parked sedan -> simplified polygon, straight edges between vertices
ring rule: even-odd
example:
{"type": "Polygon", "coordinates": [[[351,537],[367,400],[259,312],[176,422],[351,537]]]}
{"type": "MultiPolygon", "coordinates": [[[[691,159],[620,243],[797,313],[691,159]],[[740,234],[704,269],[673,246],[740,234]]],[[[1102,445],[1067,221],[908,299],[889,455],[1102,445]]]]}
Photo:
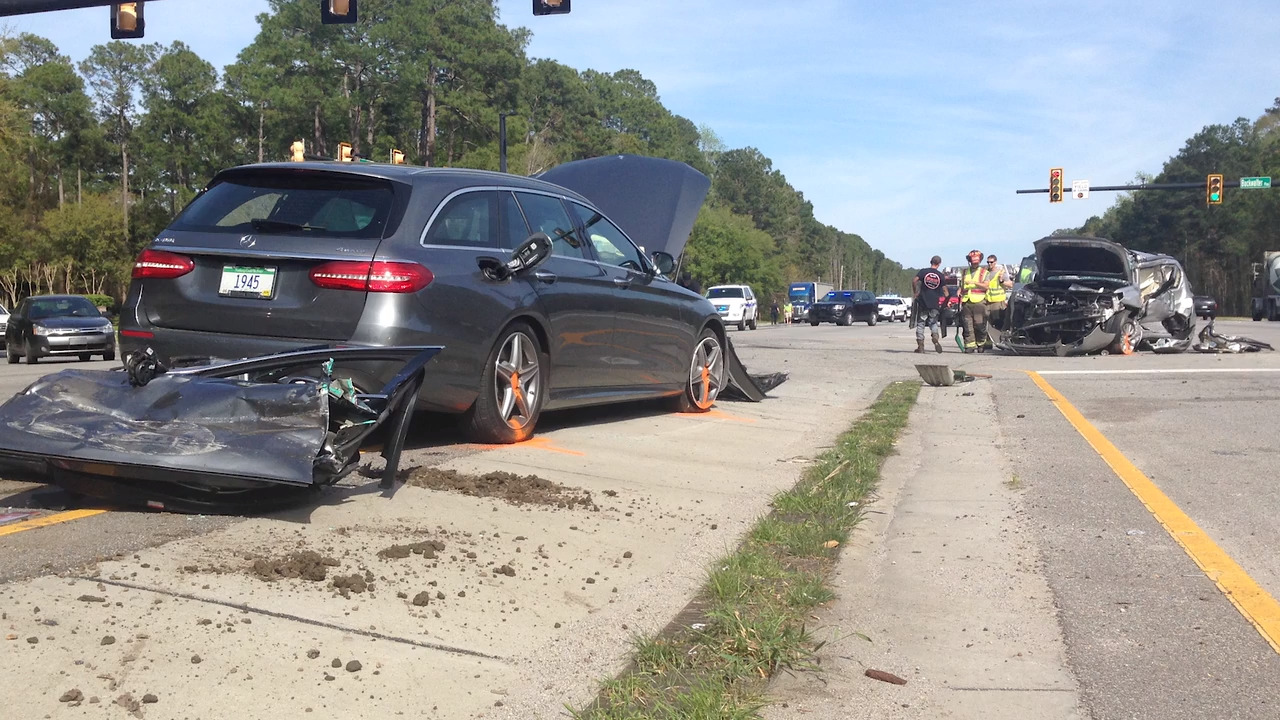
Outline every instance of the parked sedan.
{"type": "MultiPolygon", "coordinates": [[[[667,278],[686,242],[711,181],[682,162],[632,156],[611,156],[564,164],[536,178],[472,170],[326,162],[256,164],[224,170],[138,257],[120,321],[123,350],[132,353],[151,347],[160,356],[232,359],[320,345],[438,345],[444,348],[428,367],[418,407],[461,414],[470,437],[480,442],[509,443],[530,437],[542,410],[654,397],[666,398],[680,411],[708,411],[725,381],[725,329],[712,303],[667,278]],[[539,236],[551,244],[549,258],[510,272],[522,249],[539,236]]],[[[350,373],[357,387],[380,388],[400,366],[370,363],[350,373]]]]}
{"type": "Polygon", "coordinates": [[[74,355],[83,361],[91,360],[92,355],[102,355],[105,360],[114,360],[116,353],[115,333],[111,323],[86,297],[75,295],[47,295],[30,297],[23,300],[9,318],[5,332],[5,352],[9,364],[17,363],[21,355],[29,365],[37,363],[41,357],[74,355]]]}
{"type": "Polygon", "coordinates": [[[1218,306],[1217,302],[1213,297],[1205,295],[1196,295],[1193,298],[1195,312],[1196,316],[1207,320],[1216,317],[1218,306]]]}
{"type": "Polygon", "coordinates": [[[875,296],[870,291],[856,290],[829,291],[824,298],[809,308],[808,319],[811,326],[816,326],[823,322],[833,322],[838,325],[847,326],[856,321],[864,321],[871,327],[877,323],[879,312],[879,305],[875,296]]]}

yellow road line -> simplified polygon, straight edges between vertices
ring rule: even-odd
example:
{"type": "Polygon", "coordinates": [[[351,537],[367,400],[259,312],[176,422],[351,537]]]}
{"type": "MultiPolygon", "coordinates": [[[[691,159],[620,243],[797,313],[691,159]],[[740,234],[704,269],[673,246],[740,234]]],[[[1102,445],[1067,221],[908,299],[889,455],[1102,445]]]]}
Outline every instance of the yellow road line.
{"type": "Polygon", "coordinates": [[[1156,518],[1171,536],[1273,648],[1280,654],[1280,603],[1259,585],[1184,512],[1129,460],[1058,391],[1036,372],[1026,371],[1035,384],[1043,391],[1066,418],[1156,518]]]}
{"type": "Polygon", "coordinates": [[[100,509],[82,509],[63,512],[41,517],[24,520],[7,526],[0,526],[0,537],[29,530],[101,514],[108,511],[100,509]]]}

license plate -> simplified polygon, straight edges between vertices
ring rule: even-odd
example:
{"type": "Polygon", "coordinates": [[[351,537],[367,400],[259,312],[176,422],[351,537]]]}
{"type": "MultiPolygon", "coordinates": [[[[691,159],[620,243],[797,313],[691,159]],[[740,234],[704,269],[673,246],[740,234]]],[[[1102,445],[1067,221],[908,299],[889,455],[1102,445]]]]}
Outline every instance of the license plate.
{"type": "Polygon", "coordinates": [[[269,299],[273,297],[277,268],[224,266],[219,289],[219,296],[269,299]]]}

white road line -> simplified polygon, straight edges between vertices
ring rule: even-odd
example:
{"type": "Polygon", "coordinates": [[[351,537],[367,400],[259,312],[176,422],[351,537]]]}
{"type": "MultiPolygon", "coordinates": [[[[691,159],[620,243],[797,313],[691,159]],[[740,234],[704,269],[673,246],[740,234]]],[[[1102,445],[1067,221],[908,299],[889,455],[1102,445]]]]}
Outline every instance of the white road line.
{"type": "Polygon", "coordinates": [[[1152,369],[1105,370],[1044,370],[1034,371],[1041,375],[1119,375],[1152,374],[1201,373],[1207,374],[1218,373],[1259,373],[1280,372],[1280,368],[1154,368],[1152,369]]]}

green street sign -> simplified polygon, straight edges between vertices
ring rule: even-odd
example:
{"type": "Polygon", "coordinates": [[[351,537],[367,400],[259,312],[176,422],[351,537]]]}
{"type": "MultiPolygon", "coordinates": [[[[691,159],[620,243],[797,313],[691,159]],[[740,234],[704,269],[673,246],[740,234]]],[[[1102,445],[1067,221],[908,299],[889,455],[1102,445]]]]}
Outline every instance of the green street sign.
{"type": "Polygon", "coordinates": [[[1241,177],[1239,187],[1242,189],[1267,189],[1271,188],[1271,179],[1268,175],[1264,177],[1241,177]]]}

